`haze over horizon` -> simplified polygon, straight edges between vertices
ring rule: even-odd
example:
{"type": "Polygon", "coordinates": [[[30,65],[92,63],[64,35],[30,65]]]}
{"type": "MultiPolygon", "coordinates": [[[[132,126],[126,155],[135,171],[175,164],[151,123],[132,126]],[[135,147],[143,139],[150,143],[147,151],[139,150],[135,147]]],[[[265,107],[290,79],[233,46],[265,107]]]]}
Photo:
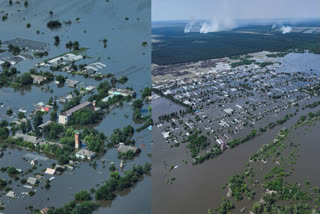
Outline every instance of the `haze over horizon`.
{"type": "Polygon", "coordinates": [[[320,9],[320,0],[308,0],[304,1],[298,0],[283,0],[279,1],[273,0],[265,1],[245,0],[241,1],[235,0],[197,0],[199,1],[191,0],[153,0],[152,5],[152,21],[170,21],[193,20],[202,20],[223,19],[227,16],[229,20],[248,19],[295,19],[320,18],[319,7],[320,9]]]}

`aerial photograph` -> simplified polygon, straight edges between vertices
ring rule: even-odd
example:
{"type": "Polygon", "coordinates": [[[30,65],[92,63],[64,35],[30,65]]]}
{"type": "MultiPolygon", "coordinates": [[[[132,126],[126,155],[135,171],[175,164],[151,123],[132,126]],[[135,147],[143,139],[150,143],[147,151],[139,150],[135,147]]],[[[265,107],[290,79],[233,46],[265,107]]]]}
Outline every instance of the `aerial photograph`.
{"type": "Polygon", "coordinates": [[[152,0],[152,117],[153,121],[152,136],[152,214],[226,214],[230,213],[267,214],[313,214],[320,213],[320,173],[317,165],[320,161],[319,151],[320,147],[320,2],[316,0],[281,0],[258,1],[248,0],[202,0],[197,2],[190,0],[152,0]]]}
{"type": "Polygon", "coordinates": [[[151,214],[151,132],[152,128],[151,109],[151,0],[66,0],[0,0],[0,171],[0,214],[22,214],[26,213],[43,214],[103,214],[107,213],[120,214],[134,213],[139,214],[151,214]]]}

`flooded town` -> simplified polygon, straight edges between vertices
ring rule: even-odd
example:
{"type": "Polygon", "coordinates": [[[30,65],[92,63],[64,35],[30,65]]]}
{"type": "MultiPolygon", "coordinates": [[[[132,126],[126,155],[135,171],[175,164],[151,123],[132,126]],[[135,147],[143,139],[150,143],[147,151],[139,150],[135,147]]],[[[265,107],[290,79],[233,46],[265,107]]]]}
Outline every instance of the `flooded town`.
{"type": "Polygon", "coordinates": [[[23,1],[1,1],[0,6],[0,66],[0,111],[1,123],[0,132],[1,158],[0,162],[1,174],[1,189],[0,206],[3,213],[126,213],[130,212],[141,213],[151,213],[151,179],[150,175],[151,163],[151,109],[150,104],[151,94],[150,63],[151,49],[149,43],[150,2],[141,0],[134,3],[128,9],[127,2],[92,1],[23,1]],[[120,49],[125,45],[127,50],[120,49]]]}
{"type": "Polygon", "coordinates": [[[207,159],[218,155],[230,146],[232,148],[278,125],[282,124],[302,110],[319,106],[319,87],[320,81],[318,55],[306,53],[292,53],[288,54],[261,52],[222,60],[218,62],[199,62],[199,73],[195,68],[193,73],[170,79],[157,81],[153,82],[155,108],[163,109],[167,103],[155,100],[165,98],[182,107],[170,112],[164,112],[156,118],[156,128],[161,130],[163,137],[170,146],[174,148],[186,143],[194,164],[201,163],[207,159]]]}
{"type": "Polygon", "coordinates": [[[231,214],[320,214],[320,174],[318,168],[320,143],[320,18],[319,14],[320,0],[265,1],[207,0],[196,1],[166,0],[0,0],[0,214],[231,214]]]}
{"type": "MultiPolygon", "coordinates": [[[[285,127],[290,128],[300,119],[306,117],[310,111],[316,113],[320,108],[319,97],[320,73],[319,55],[306,52],[273,52],[264,51],[237,56],[173,65],[153,66],[153,97],[152,101],[154,126],[153,131],[153,176],[158,177],[153,179],[153,188],[158,193],[154,194],[155,206],[161,212],[173,213],[177,212],[192,213],[201,211],[201,213],[215,213],[216,209],[229,203],[225,201],[221,202],[221,198],[227,198],[227,188],[220,189],[234,173],[240,173],[248,161],[249,157],[264,144],[271,142],[278,132],[285,127]],[[186,206],[183,201],[196,201],[202,199],[199,203],[186,206]],[[175,71],[168,74],[164,73],[167,68],[175,71]],[[167,203],[167,208],[161,208],[161,203],[167,203]]],[[[254,202],[250,201],[232,203],[237,209],[232,209],[232,213],[247,213],[254,202]]],[[[316,139],[316,132],[313,137],[309,136],[310,143],[316,139]]],[[[262,159],[262,164],[269,165],[267,160],[262,159]]],[[[259,165],[265,171],[271,168],[259,165]]],[[[294,143],[303,143],[295,138],[294,143]]],[[[300,158],[302,162],[306,162],[305,158],[300,158]]],[[[259,170],[259,176],[263,173],[259,170]]],[[[314,185],[320,185],[317,181],[314,185]]],[[[223,210],[216,213],[224,213],[223,210]]],[[[304,176],[298,175],[299,179],[304,176]]]]}

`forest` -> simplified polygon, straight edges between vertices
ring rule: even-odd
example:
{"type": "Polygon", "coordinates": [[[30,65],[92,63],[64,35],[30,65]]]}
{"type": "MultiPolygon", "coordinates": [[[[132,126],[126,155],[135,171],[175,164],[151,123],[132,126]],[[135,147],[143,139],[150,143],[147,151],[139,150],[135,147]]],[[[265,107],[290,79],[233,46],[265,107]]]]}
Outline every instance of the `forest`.
{"type": "Polygon", "coordinates": [[[153,63],[163,65],[198,61],[216,58],[228,57],[266,50],[267,51],[278,51],[283,52],[295,49],[301,51],[306,49],[319,54],[320,46],[319,33],[298,33],[294,32],[286,34],[272,30],[272,26],[258,26],[242,27],[229,31],[224,31],[206,34],[194,33],[184,34],[184,26],[172,26],[170,27],[165,27],[153,28],[152,33],[154,35],[160,35],[160,42],[153,43],[152,57],[153,63]],[[251,33],[243,33],[243,31],[248,31],[251,33]]]}

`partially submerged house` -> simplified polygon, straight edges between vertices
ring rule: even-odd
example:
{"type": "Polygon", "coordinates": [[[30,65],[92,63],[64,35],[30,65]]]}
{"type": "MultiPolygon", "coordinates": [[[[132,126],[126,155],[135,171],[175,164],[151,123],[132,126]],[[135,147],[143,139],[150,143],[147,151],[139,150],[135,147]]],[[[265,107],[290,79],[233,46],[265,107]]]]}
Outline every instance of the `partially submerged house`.
{"type": "Polygon", "coordinates": [[[60,124],[67,124],[67,123],[74,112],[78,111],[79,110],[84,108],[88,108],[92,110],[93,111],[98,111],[101,109],[96,107],[95,106],[95,102],[90,102],[86,101],[66,111],[59,114],[59,120],[58,120],[60,124]]]}
{"type": "Polygon", "coordinates": [[[15,136],[12,137],[12,138],[17,140],[17,139],[21,138],[23,141],[30,142],[34,144],[36,147],[40,142],[42,140],[37,137],[24,134],[18,133],[16,133],[15,136]]]}
{"type": "Polygon", "coordinates": [[[10,191],[6,194],[6,196],[11,198],[15,198],[18,196],[14,193],[16,192],[10,191]]]}
{"type": "Polygon", "coordinates": [[[45,174],[54,175],[56,171],[56,170],[51,168],[47,168],[45,172],[44,171],[45,174]]]}
{"type": "Polygon", "coordinates": [[[136,147],[132,146],[125,145],[124,143],[120,143],[118,148],[118,152],[123,153],[127,153],[125,152],[131,151],[135,154],[139,153],[140,151],[140,149],[136,147]]]}
{"type": "Polygon", "coordinates": [[[40,212],[42,213],[40,214],[44,214],[48,213],[49,209],[47,208],[42,209],[40,212]]]}
{"type": "Polygon", "coordinates": [[[127,96],[134,97],[136,96],[136,92],[131,90],[123,89],[115,88],[113,88],[109,90],[108,93],[110,95],[121,95],[125,97],[127,96]]]}
{"type": "Polygon", "coordinates": [[[46,126],[52,124],[50,123],[54,123],[53,122],[49,120],[49,121],[46,122],[38,126],[39,129],[42,129],[46,126]]]}
{"type": "Polygon", "coordinates": [[[40,84],[44,82],[47,78],[42,76],[37,75],[33,75],[33,73],[31,76],[33,80],[33,84],[40,84]]]}
{"type": "Polygon", "coordinates": [[[77,86],[79,82],[80,81],[72,80],[67,80],[67,83],[69,87],[73,88],[77,87],[77,86]]]}
{"type": "Polygon", "coordinates": [[[33,161],[32,159],[30,163],[32,167],[33,166],[34,166],[38,164],[39,160],[37,159],[33,159],[33,161]]]}
{"type": "Polygon", "coordinates": [[[68,100],[64,97],[62,95],[59,99],[59,102],[62,103],[66,103],[67,101],[68,100]]]}
{"type": "Polygon", "coordinates": [[[39,181],[38,179],[33,177],[29,177],[27,180],[27,183],[33,185],[35,185],[40,182],[39,181]]]}
{"type": "Polygon", "coordinates": [[[82,149],[76,153],[76,157],[78,158],[91,160],[92,159],[96,156],[96,153],[91,151],[87,149],[82,149]]]}

